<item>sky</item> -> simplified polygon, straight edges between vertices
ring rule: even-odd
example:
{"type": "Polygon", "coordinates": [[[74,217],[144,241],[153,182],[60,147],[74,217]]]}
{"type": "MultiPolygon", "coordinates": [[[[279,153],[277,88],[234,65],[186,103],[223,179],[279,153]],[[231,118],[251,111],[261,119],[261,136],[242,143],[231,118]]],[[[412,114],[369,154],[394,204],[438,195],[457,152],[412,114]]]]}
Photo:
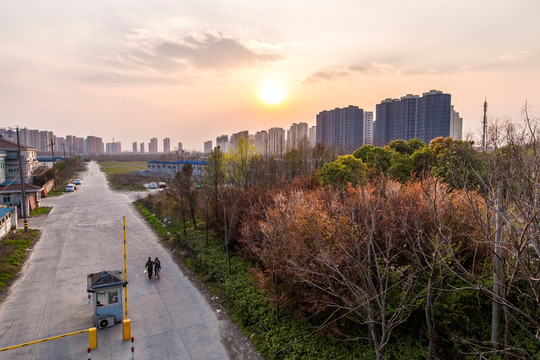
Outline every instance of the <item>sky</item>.
{"type": "Polygon", "coordinates": [[[407,94],[419,95],[432,89],[451,94],[452,103],[464,120],[464,133],[479,136],[483,114],[483,101],[487,99],[489,120],[522,120],[525,102],[529,105],[529,117],[540,117],[540,1],[536,0],[430,0],[275,0],[271,1],[217,0],[94,0],[90,1],[56,0],[0,0],[0,127],[15,126],[52,131],[58,136],[99,136],[106,142],[121,141],[123,150],[131,150],[133,142],[147,142],[156,136],[161,150],[164,137],[170,138],[172,149],[181,141],[185,150],[203,150],[203,142],[244,130],[253,133],[273,127],[288,129],[293,122],[306,122],[312,127],[319,111],[355,105],[367,111],[374,111],[376,104],[387,98],[398,98],[407,94]],[[259,97],[259,88],[265,84],[281,87],[283,101],[277,104],[265,104],[259,97]]]}

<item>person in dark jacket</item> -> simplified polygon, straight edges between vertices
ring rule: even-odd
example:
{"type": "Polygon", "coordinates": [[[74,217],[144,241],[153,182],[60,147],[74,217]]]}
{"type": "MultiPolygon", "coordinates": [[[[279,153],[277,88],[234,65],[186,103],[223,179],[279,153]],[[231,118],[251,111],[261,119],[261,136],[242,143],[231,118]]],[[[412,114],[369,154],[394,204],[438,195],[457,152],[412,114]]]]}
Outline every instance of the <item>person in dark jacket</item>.
{"type": "Polygon", "coordinates": [[[154,263],[153,262],[151,259],[151,257],[149,257],[147,263],[146,261],[145,267],[147,271],[149,279],[151,279],[152,276],[154,263]]]}
{"type": "Polygon", "coordinates": [[[160,260],[156,257],[154,261],[154,271],[155,275],[158,279],[159,281],[159,275],[161,267],[161,265],[160,260]]]}

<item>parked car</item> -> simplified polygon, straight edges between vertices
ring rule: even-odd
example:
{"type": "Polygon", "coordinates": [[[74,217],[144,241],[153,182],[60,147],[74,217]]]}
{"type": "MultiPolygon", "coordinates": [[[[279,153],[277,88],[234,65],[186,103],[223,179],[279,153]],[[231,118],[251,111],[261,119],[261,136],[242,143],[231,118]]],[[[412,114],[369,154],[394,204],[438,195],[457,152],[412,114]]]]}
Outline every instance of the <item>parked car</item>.
{"type": "Polygon", "coordinates": [[[66,190],[64,191],[68,192],[72,192],[76,189],[74,184],[69,184],[66,186],[66,190]]]}
{"type": "Polygon", "coordinates": [[[158,187],[156,183],[155,182],[151,182],[148,187],[150,188],[148,189],[157,189],[158,187]]]}
{"type": "Polygon", "coordinates": [[[82,183],[80,179],[76,179],[74,182],[75,185],[81,185],[82,183]]]}
{"type": "Polygon", "coordinates": [[[166,183],[164,182],[159,182],[158,187],[161,188],[166,188],[166,183]]]}

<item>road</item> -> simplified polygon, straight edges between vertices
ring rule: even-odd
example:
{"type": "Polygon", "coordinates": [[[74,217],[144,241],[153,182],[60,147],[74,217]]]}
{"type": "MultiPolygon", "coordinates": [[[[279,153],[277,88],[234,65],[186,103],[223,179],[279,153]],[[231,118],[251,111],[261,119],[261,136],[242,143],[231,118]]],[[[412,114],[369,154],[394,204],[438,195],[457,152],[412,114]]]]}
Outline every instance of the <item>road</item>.
{"type": "MultiPolygon", "coordinates": [[[[227,343],[233,328],[220,317],[206,299],[177,266],[168,251],[162,247],[155,235],[133,209],[130,195],[108,189],[105,176],[95,162],[90,162],[88,171],[80,175],[83,184],[74,192],[43,200],[42,206],[53,206],[52,212],[43,220],[30,222],[31,228],[35,223],[42,231],[41,238],[34,248],[22,271],[21,275],[13,285],[0,307],[0,348],[93,327],[93,305],[88,303],[86,278],[87,274],[106,270],[123,269],[123,243],[122,216],[126,218],[128,297],[128,315],[130,319],[136,359],[252,359],[254,354],[245,355],[232,351],[227,343]],[[148,256],[161,258],[162,267],[161,280],[149,280],[143,269],[148,256]]],[[[0,353],[0,359],[87,359],[88,335],[84,333],[0,353]]],[[[111,328],[98,330],[98,348],[92,351],[91,359],[131,359],[131,343],[122,341],[122,326],[118,324],[111,328]]]]}

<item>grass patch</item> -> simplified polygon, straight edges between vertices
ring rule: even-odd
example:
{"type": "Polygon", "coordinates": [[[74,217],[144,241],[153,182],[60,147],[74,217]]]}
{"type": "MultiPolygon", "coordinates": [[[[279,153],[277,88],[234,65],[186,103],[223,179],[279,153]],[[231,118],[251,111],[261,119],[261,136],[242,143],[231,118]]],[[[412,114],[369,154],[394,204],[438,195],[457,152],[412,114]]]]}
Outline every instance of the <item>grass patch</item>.
{"type": "Polygon", "coordinates": [[[52,207],[40,207],[36,208],[30,212],[30,216],[36,216],[48,214],[52,209],[52,207]]]}
{"type": "Polygon", "coordinates": [[[65,192],[64,191],[58,188],[55,188],[53,189],[47,193],[47,197],[52,197],[61,195],[65,192]]]}
{"type": "Polygon", "coordinates": [[[147,161],[104,161],[99,163],[100,167],[105,173],[109,175],[122,174],[130,174],[134,171],[139,170],[147,170],[147,161]]]}
{"type": "Polygon", "coordinates": [[[115,189],[134,191],[146,190],[145,184],[153,181],[157,182],[162,180],[155,178],[132,175],[132,172],[138,170],[147,170],[147,161],[100,161],[99,164],[101,168],[107,175],[110,185],[115,189]]]}
{"type": "Polygon", "coordinates": [[[14,279],[20,270],[27,256],[27,250],[31,249],[40,234],[39,230],[35,229],[30,229],[27,231],[21,230],[13,231],[0,241],[0,291],[3,291],[6,286],[14,279]]]}

